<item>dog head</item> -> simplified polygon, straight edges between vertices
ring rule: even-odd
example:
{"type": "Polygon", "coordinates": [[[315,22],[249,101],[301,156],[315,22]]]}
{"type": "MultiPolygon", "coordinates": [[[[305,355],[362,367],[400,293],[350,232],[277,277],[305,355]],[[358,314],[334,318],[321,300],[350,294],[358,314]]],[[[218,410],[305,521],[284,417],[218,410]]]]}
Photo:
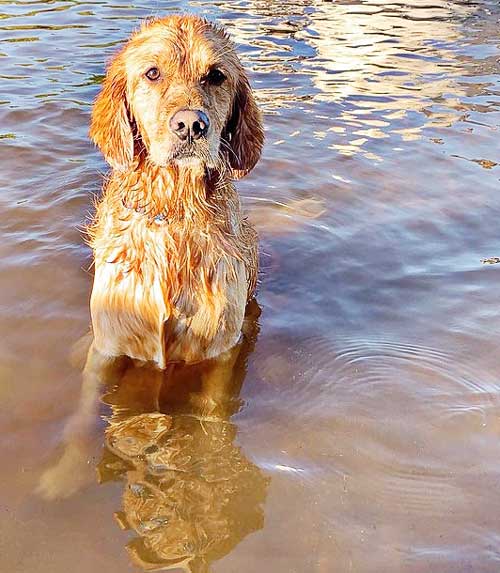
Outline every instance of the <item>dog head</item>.
{"type": "Polygon", "coordinates": [[[234,178],[241,178],[254,167],[260,156],[264,137],[261,117],[244,71],[231,42],[223,30],[203,19],[192,16],[172,16],[147,22],[131,38],[110,63],[100,92],[95,101],[92,113],[90,135],[114,169],[125,171],[129,169],[138,153],[145,152],[154,166],[165,167],[176,164],[186,167],[219,168],[226,165],[234,178]]]}

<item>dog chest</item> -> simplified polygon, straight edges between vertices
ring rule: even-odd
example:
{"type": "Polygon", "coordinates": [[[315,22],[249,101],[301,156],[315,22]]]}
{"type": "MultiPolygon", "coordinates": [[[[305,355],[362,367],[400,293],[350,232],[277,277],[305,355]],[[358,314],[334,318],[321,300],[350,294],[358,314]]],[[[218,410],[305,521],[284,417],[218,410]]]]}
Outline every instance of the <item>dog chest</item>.
{"type": "Polygon", "coordinates": [[[231,256],[217,256],[205,245],[183,245],[187,252],[173,251],[167,240],[159,241],[159,236],[147,237],[141,248],[138,240],[131,238],[128,249],[124,249],[124,239],[122,235],[120,246],[106,253],[95,252],[96,264],[91,309],[95,340],[98,349],[106,355],[125,355],[145,361],[153,361],[163,368],[170,361],[195,362],[215,356],[231,347],[238,340],[243,320],[247,291],[246,271],[243,262],[231,256]]]}

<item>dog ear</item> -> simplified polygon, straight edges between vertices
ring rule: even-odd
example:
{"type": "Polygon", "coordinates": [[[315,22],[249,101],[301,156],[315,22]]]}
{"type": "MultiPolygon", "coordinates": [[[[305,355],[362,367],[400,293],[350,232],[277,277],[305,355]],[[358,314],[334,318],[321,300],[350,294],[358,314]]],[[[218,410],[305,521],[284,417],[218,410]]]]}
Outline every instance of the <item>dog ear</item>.
{"type": "Polygon", "coordinates": [[[134,141],[132,127],[126,97],[126,79],[124,67],[119,55],[110,64],[100,92],[94,102],[91,119],[90,136],[94,142],[101,150],[107,162],[115,169],[125,171],[133,161],[134,153],[134,141]]]}
{"type": "Polygon", "coordinates": [[[233,100],[232,109],[230,116],[222,135],[229,147],[227,151],[227,158],[232,170],[232,174],[235,179],[240,179],[253,169],[260,157],[264,141],[264,133],[261,113],[257,106],[247,78],[243,76],[238,83],[235,96],[233,100]]]}

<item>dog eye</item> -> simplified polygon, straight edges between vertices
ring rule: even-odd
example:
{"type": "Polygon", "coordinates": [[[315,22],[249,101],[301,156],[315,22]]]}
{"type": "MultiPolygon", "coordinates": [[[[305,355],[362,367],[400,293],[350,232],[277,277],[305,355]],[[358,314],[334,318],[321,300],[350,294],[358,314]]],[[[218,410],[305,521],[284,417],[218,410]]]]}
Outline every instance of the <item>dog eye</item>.
{"type": "Polygon", "coordinates": [[[157,67],[153,67],[149,69],[148,69],[145,75],[149,80],[154,81],[160,78],[160,71],[157,67]]]}
{"type": "Polygon", "coordinates": [[[201,81],[202,85],[206,84],[218,86],[222,84],[226,78],[225,74],[220,70],[215,68],[210,70],[207,75],[203,77],[201,81]]]}

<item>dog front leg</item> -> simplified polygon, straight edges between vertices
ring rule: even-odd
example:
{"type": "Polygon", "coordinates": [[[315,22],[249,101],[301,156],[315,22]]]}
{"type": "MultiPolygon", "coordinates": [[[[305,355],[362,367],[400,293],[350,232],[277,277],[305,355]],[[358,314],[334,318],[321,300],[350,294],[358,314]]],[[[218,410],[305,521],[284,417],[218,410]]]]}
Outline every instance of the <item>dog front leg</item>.
{"type": "Polygon", "coordinates": [[[96,438],[96,431],[99,419],[99,400],[101,387],[111,383],[121,374],[124,364],[124,359],[107,357],[98,352],[92,343],[89,348],[82,378],[82,387],[77,410],[69,419],[65,426],[63,435],[64,451],[58,462],[43,473],[39,481],[37,492],[40,496],[46,499],[52,499],[68,497],[86,485],[94,480],[94,467],[95,451],[98,446],[96,438]]]}
{"type": "Polygon", "coordinates": [[[201,391],[191,396],[190,400],[198,414],[204,417],[214,417],[218,419],[225,419],[230,416],[234,399],[238,394],[240,384],[237,384],[234,374],[234,368],[239,356],[241,349],[241,344],[238,344],[215,358],[208,360],[203,366],[201,377],[201,391]]]}

